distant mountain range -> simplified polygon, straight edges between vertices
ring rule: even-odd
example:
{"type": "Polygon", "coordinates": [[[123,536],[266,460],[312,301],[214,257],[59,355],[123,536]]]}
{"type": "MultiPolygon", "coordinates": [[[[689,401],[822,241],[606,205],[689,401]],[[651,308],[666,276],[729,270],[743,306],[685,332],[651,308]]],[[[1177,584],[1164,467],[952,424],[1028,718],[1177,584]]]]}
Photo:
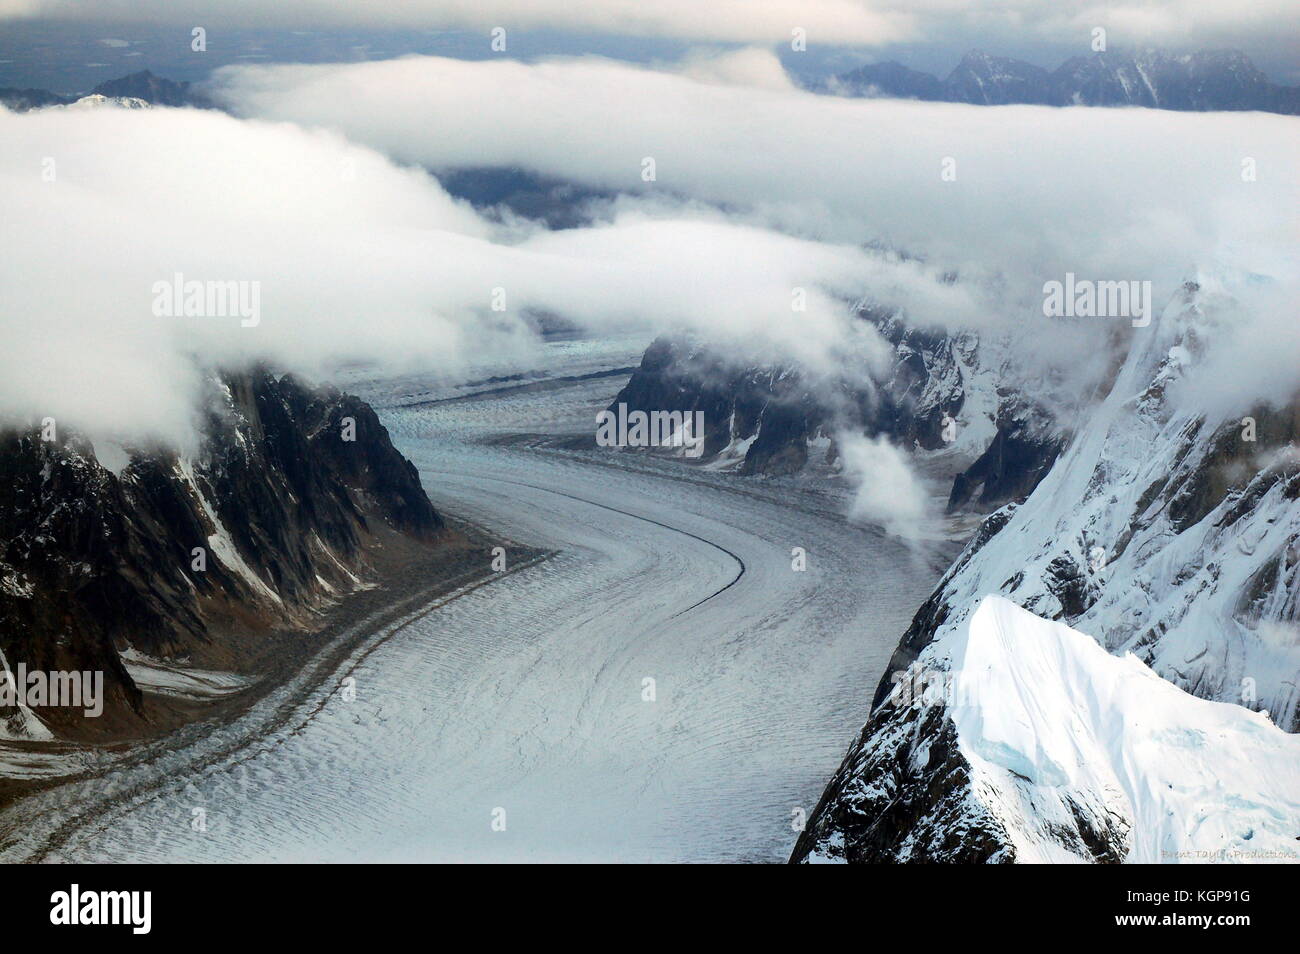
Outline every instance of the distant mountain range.
{"type": "Polygon", "coordinates": [[[1022,61],[975,51],[968,53],[945,80],[894,62],[871,64],[833,78],[818,86],[818,91],[858,97],[883,97],[989,105],[1020,104],[1106,106],[1136,106],[1187,111],[1255,110],[1289,114],[1300,114],[1300,88],[1275,85],[1240,51],[1205,51],[1189,54],[1176,54],[1155,50],[1105,52],[1071,58],[1053,72],[1022,61]]]}
{"type": "MultiPolygon", "coordinates": [[[[169,80],[145,70],[99,84],[87,95],[104,97],[109,100],[142,100],[150,105],[208,107],[212,105],[206,98],[192,91],[190,83],[169,80]]],[[[70,105],[86,98],[87,94],[63,95],[40,89],[0,88],[0,103],[12,110],[21,111],[49,106],[70,105]]]]}
{"type": "MultiPolygon", "coordinates": [[[[893,61],[869,64],[812,85],[813,91],[856,97],[894,98],[989,105],[1022,104],[1104,106],[1133,106],[1188,111],[1251,110],[1300,115],[1300,88],[1272,83],[1241,51],[1203,51],[1187,54],[1150,49],[1135,51],[1113,51],[1070,58],[1053,72],[1017,59],[995,56],[977,50],[968,52],[944,80],[893,61]]],[[[215,105],[186,82],[171,81],[145,70],[96,85],[89,95],[143,100],[153,105],[211,107],[215,105]]],[[[88,94],[65,95],[35,88],[0,88],[0,104],[17,111],[74,103],[88,94]]]]}

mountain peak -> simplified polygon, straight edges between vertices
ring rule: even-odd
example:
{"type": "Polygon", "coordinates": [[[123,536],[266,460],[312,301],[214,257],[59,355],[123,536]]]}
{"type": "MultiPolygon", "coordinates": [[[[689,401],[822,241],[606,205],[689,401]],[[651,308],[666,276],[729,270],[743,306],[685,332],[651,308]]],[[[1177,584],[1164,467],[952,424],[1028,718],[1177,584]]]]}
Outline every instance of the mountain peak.
{"type": "Polygon", "coordinates": [[[175,81],[160,77],[146,69],[97,85],[91,93],[112,97],[125,97],[143,99],[154,105],[170,106],[204,105],[190,90],[190,82],[175,81]]]}

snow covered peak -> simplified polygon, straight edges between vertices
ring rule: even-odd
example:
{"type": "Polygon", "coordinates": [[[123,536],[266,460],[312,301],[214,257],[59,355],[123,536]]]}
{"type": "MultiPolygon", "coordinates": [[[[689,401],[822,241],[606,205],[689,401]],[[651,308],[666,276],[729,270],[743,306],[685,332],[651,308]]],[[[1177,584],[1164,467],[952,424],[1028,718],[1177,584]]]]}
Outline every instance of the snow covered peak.
{"type": "Polygon", "coordinates": [[[1233,297],[1236,281],[1199,273],[1146,328],[1136,328],[1106,400],[1082,413],[1067,447],[1025,501],[990,515],[906,631],[878,690],[872,719],[845,759],[794,852],[797,860],[839,856],[854,861],[1221,860],[1220,851],[1256,851],[1277,841],[1269,817],[1286,820],[1289,850],[1297,852],[1298,743],[1281,732],[1300,730],[1300,396],[1280,406],[1194,407],[1197,388],[1225,336],[1238,331],[1245,316],[1233,297]],[[961,682],[953,704],[900,704],[900,686],[950,673],[961,682]]]}
{"type": "Polygon", "coordinates": [[[147,109],[152,108],[150,103],[142,99],[134,97],[111,97],[100,94],[90,94],[66,105],[62,104],[46,107],[50,109],[75,109],[79,110],[103,108],[107,107],[127,109],[147,109]]]}
{"type": "Polygon", "coordinates": [[[1198,699],[1167,683],[1131,654],[1121,658],[1106,653],[1092,638],[1064,625],[1039,618],[1001,597],[989,596],[980,603],[955,651],[955,682],[950,715],[956,725],[959,749],[973,767],[972,788],[1008,830],[1020,861],[1081,861],[1051,836],[1081,806],[1098,804],[1128,822],[1128,862],[1153,863],[1205,860],[1279,860],[1300,858],[1300,738],[1283,732],[1262,715],[1236,706],[1198,699]]]}
{"type": "Polygon", "coordinates": [[[1056,464],[1021,507],[1001,517],[1004,526],[961,560],[941,586],[941,601],[952,608],[944,628],[952,630],[982,595],[1000,593],[1043,617],[1066,620],[1097,637],[1111,651],[1133,651],[1166,678],[1199,696],[1269,709],[1278,723],[1290,731],[1300,726],[1300,644],[1293,615],[1300,592],[1300,501],[1300,468],[1287,441],[1295,441],[1293,409],[1243,408],[1214,417],[1181,401],[1174,385],[1196,374],[1206,343],[1222,332],[1224,291],[1205,275],[1188,284],[1149,328],[1138,329],[1107,400],[1091,411],[1056,464]]]}
{"type": "Polygon", "coordinates": [[[1087,633],[1035,615],[996,595],[957,607],[962,623],[931,644],[897,682],[896,691],[873,714],[861,738],[853,745],[795,848],[793,859],[800,862],[1106,862],[1153,863],[1300,861],[1300,737],[1283,732],[1262,713],[1198,698],[1162,679],[1133,655],[1111,656],[1087,633]]]}

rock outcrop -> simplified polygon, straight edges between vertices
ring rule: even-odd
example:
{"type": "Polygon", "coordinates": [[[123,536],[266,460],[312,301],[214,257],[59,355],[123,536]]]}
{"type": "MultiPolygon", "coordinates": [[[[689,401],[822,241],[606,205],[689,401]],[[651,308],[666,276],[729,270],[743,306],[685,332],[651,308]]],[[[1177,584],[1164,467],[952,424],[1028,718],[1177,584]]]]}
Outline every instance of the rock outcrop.
{"type": "Polygon", "coordinates": [[[186,454],[167,447],[126,447],[85,436],[55,421],[0,434],[0,654],[7,669],[103,671],[105,712],[95,720],[64,710],[0,709],[0,732],[11,738],[118,736],[142,728],[142,696],[123,661],[132,654],[238,671],[253,669],[277,630],[307,626],[320,609],[360,585],[382,545],[432,543],[443,527],[411,464],[396,451],[371,407],[354,397],[259,370],[215,375],[198,430],[198,448],[186,454]]]}

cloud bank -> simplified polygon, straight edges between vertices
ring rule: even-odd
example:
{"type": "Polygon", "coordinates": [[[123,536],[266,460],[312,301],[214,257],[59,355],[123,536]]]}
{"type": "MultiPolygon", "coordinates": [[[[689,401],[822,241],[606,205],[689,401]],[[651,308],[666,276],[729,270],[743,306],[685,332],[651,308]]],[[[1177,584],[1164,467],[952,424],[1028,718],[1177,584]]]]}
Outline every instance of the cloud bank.
{"type": "Polygon", "coordinates": [[[873,278],[879,296],[905,302],[917,320],[977,328],[1036,325],[1044,337],[1058,337],[1065,352],[1078,346],[1061,326],[1041,323],[1043,285],[1072,273],[1083,279],[1152,281],[1157,301],[1167,300],[1198,267],[1247,263],[1276,283],[1294,283],[1294,266],[1278,253],[1295,243],[1294,210],[1300,195],[1292,170],[1299,158],[1293,118],[1249,113],[1196,114],[1134,109],[1063,109],[835,99],[789,89],[762,89],[699,81],[681,70],[648,70],[594,58],[527,63],[414,57],[394,61],[338,66],[278,66],[225,69],[217,75],[217,93],[242,114],[332,128],[406,162],[437,170],[465,166],[515,167],[632,196],[616,205],[662,215],[691,200],[726,208],[732,219],[830,243],[880,243],[962,276],[957,286],[947,290],[903,267],[873,278]],[[645,181],[646,160],[654,162],[654,181],[645,181]]]}
{"type": "Polygon", "coordinates": [[[1257,273],[1242,285],[1236,362],[1267,361],[1269,375],[1238,374],[1245,388],[1282,387],[1296,343],[1287,310],[1294,297],[1295,120],[1279,116],[848,101],[733,81],[767,68],[761,58],[700,60],[654,71],[593,59],[526,64],[418,58],[329,67],[284,66],[225,70],[216,89],[245,119],[194,110],[0,112],[0,193],[8,225],[0,270],[6,350],[0,365],[0,410],[8,417],[51,415],[125,435],[186,434],[199,366],[265,358],[313,374],[341,359],[453,368],[467,355],[531,347],[526,313],[547,310],[595,328],[685,326],[757,359],[780,356],[832,374],[861,373],[879,357],[881,344],[843,304],[864,297],[903,307],[916,321],[1018,334],[1027,360],[1069,369],[1104,363],[1108,346],[1127,329],[1097,321],[1065,325],[1042,317],[1042,284],[1070,273],[1100,280],[1152,280],[1160,299],[1198,268],[1230,260],[1257,273]],[[550,232],[535,224],[491,222],[444,192],[435,173],[465,165],[520,168],[614,192],[587,227],[550,232]],[[154,285],[179,273],[192,280],[260,282],[261,322],[153,314],[154,285]]]}
{"type": "Polygon", "coordinates": [[[664,219],[625,209],[594,227],[557,232],[492,224],[452,197],[425,171],[402,166],[335,133],[197,110],[0,111],[0,199],[6,210],[6,239],[0,262],[5,349],[0,362],[0,413],[8,420],[50,416],[112,437],[185,439],[202,368],[264,359],[314,375],[338,361],[369,360],[455,371],[460,361],[485,352],[504,355],[531,346],[528,312],[552,312],[596,328],[680,325],[813,364],[835,359],[860,366],[875,342],[849,325],[841,299],[866,293],[872,261],[861,249],[784,235],[704,212],[664,219]],[[257,284],[259,312],[256,322],[230,308],[219,314],[157,313],[157,283],[167,284],[185,282],[257,284]],[[807,310],[792,312],[793,287],[806,288],[807,310]]]}

